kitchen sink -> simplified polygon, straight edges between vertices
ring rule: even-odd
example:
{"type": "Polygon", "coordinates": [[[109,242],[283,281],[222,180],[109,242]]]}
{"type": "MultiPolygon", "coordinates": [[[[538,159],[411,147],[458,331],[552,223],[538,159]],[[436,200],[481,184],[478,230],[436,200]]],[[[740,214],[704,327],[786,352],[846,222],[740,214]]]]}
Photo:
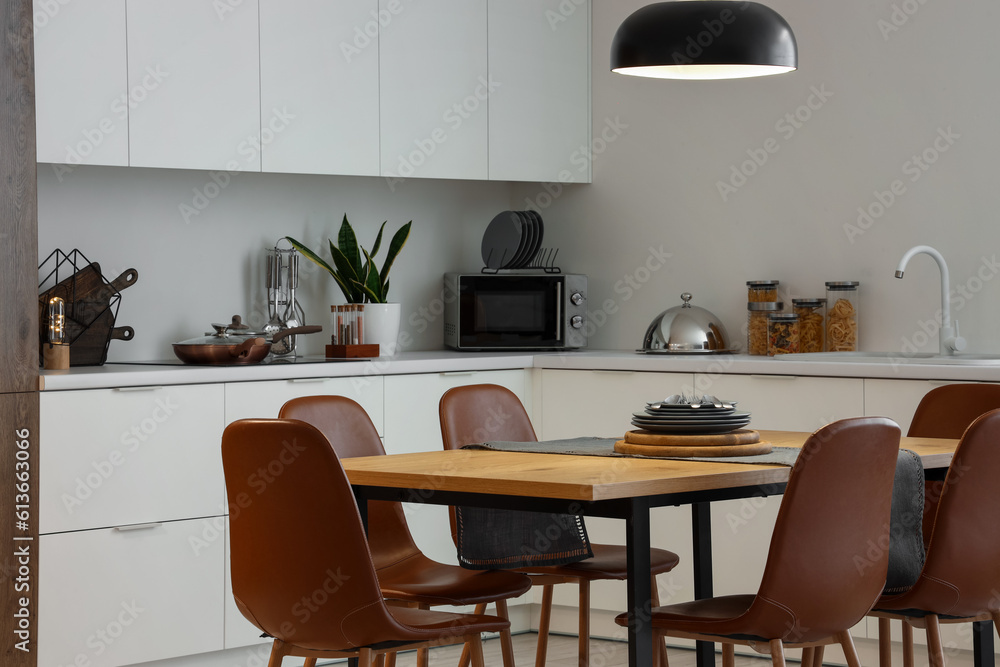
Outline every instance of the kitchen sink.
{"type": "Polygon", "coordinates": [[[902,364],[946,365],[1000,365],[1000,354],[958,353],[951,355],[943,355],[935,353],[922,353],[910,354],[899,352],[839,352],[805,353],[781,355],[775,355],[776,359],[788,361],[803,361],[849,363],[879,363],[902,364]]]}

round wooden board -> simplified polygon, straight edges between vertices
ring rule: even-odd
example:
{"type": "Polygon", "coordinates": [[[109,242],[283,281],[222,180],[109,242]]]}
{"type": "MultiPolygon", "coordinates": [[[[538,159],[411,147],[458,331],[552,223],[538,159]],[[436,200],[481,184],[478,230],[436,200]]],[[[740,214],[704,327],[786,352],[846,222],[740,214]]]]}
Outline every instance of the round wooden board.
{"type": "Polygon", "coordinates": [[[709,435],[699,435],[665,434],[642,430],[633,430],[626,433],[624,439],[625,443],[653,446],[668,446],[691,447],[745,445],[760,442],[759,434],[756,430],[741,429],[726,433],[709,435]]]}
{"type": "Polygon", "coordinates": [[[686,447],[681,446],[644,445],[631,443],[621,440],[616,442],[614,447],[615,451],[620,453],[656,457],[716,457],[747,456],[771,453],[772,445],[766,441],[741,445],[705,446],[686,447]]]}

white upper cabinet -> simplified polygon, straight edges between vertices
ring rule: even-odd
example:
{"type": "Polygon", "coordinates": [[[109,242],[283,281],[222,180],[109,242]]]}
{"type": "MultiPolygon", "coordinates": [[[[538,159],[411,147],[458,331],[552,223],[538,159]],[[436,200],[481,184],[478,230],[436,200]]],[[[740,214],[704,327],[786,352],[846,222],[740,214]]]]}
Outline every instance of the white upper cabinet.
{"type": "MultiPolygon", "coordinates": [[[[124,0],[91,0],[71,3],[48,0],[34,0],[34,15],[37,149],[37,161],[75,165],[82,164],[128,166],[128,109],[124,0]]],[[[57,174],[67,173],[65,168],[57,168],[57,174]]]]}
{"type": "Polygon", "coordinates": [[[416,3],[397,0],[380,0],[379,14],[383,18],[380,30],[381,152],[381,175],[394,178],[441,178],[486,180],[488,176],[488,121],[489,89],[487,59],[487,0],[422,0],[416,3]]]}
{"type": "Polygon", "coordinates": [[[269,109],[261,114],[257,0],[210,2],[206,0],[127,0],[128,64],[129,91],[145,90],[142,100],[135,99],[130,116],[130,166],[243,171],[261,171],[261,125],[269,127],[276,133],[288,128],[293,121],[269,109]]]}
{"type": "Polygon", "coordinates": [[[379,43],[378,0],[260,0],[260,46],[262,167],[262,171],[320,174],[379,175],[379,43]],[[269,126],[269,118],[280,115],[288,117],[287,126],[279,132],[269,126]]]}
{"type": "Polygon", "coordinates": [[[488,21],[489,71],[495,88],[490,97],[489,116],[489,180],[572,182],[591,182],[589,151],[591,139],[590,95],[590,3],[561,0],[490,0],[488,21]]]}

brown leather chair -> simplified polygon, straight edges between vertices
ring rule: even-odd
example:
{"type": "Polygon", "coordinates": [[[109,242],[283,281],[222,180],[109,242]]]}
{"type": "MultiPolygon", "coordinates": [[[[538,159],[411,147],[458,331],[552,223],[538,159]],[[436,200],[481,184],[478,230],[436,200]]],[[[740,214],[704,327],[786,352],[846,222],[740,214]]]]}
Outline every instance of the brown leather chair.
{"type": "MultiPolygon", "coordinates": [[[[412,539],[401,504],[394,502],[369,502],[369,544],[383,596],[417,607],[480,605],[479,613],[483,613],[486,603],[496,603],[498,617],[508,619],[506,600],[521,595],[530,589],[531,581],[526,575],[507,571],[475,571],[434,561],[423,554],[412,539]]],[[[281,408],[279,416],[284,419],[295,419],[311,424],[323,433],[340,458],[384,455],[385,451],[376,429],[364,409],[351,399],[338,396],[311,396],[291,400],[281,408]]],[[[508,627],[501,634],[501,647],[504,667],[513,667],[514,663],[510,631],[508,627]]],[[[418,664],[426,664],[427,654],[423,650],[418,657],[418,664]]]]}
{"type": "Polygon", "coordinates": [[[962,436],[945,479],[931,527],[929,544],[923,569],[915,585],[904,593],[880,597],[870,615],[879,617],[880,665],[887,667],[891,660],[888,619],[903,619],[904,665],[913,666],[912,627],[926,627],[930,664],[934,667],[945,667],[939,624],[992,620],[1000,627],[1000,546],[1000,497],[995,490],[1000,474],[1000,410],[993,410],[975,419],[962,436]]]}
{"type": "Polygon", "coordinates": [[[274,640],[269,665],[277,667],[285,656],[306,657],[305,667],[314,667],[318,658],[358,657],[365,667],[388,652],[437,644],[464,642],[470,647],[474,666],[484,667],[480,633],[507,631],[510,622],[493,616],[456,614],[387,606],[381,593],[355,500],[344,470],[323,434],[308,424],[290,420],[240,420],[227,427],[222,437],[222,454],[230,512],[232,589],[238,608],[247,619],[274,640]]]}
{"type": "MultiPolygon", "coordinates": [[[[971,423],[987,412],[1000,408],[1000,385],[986,384],[952,384],[938,387],[928,392],[919,402],[910,425],[907,436],[915,437],[959,439],[971,423]]],[[[923,520],[923,533],[925,546],[930,537],[937,504],[943,485],[941,481],[928,481],[925,490],[925,506],[923,520]]]]}
{"type": "MultiPolygon", "coordinates": [[[[770,654],[774,667],[784,667],[784,648],[804,647],[803,666],[821,666],[823,646],[837,642],[843,647],[849,667],[860,667],[849,629],[866,616],[885,584],[889,552],[874,554],[860,567],[857,561],[859,554],[868,558],[870,546],[888,539],[892,489],[901,432],[895,423],[885,418],[855,418],[832,423],[810,436],[795,462],[780,506],[760,587],[756,595],[729,595],[660,607],[652,610],[652,630],[663,635],[723,643],[723,667],[734,667],[734,644],[749,645],[757,651],[770,654]]],[[[621,625],[628,625],[626,613],[615,619],[621,625]]]]}
{"type": "MultiPolygon", "coordinates": [[[[442,396],[439,409],[444,449],[458,449],[466,445],[486,440],[532,442],[537,438],[525,409],[515,394],[500,385],[483,384],[458,387],[449,390],[442,396]]],[[[543,586],[543,596],[540,614],[538,646],[536,652],[536,667],[542,667],[545,663],[554,584],[573,583],[579,585],[579,666],[589,666],[589,642],[590,582],[600,580],[624,580],[628,577],[625,546],[592,544],[593,558],[566,565],[534,567],[523,571],[530,575],[535,584],[543,586]]],[[[674,552],[653,548],[651,552],[652,593],[654,606],[659,604],[655,575],[671,571],[680,560],[674,552]]],[[[664,644],[659,642],[654,655],[663,666],[667,665],[664,644]]],[[[456,535],[455,516],[452,508],[452,533],[456,535]]]]}

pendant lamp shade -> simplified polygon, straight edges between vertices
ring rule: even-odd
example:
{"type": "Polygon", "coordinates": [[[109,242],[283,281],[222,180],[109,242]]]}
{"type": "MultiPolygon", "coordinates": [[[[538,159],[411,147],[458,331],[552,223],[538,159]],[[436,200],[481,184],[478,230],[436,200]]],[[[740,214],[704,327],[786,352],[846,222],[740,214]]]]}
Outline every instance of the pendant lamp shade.
{"type": "Polygon", "coordinates": [[[611,70],[618,73],[657,78],[690,79],[721,79],[755,77],[783,73],[797,69],[797,46],[791,27],[777,12],[759,3],[724,0],[676,0],[648,5],[631,14],[619,27],[614,37],[611,53],[611,70]]]}

